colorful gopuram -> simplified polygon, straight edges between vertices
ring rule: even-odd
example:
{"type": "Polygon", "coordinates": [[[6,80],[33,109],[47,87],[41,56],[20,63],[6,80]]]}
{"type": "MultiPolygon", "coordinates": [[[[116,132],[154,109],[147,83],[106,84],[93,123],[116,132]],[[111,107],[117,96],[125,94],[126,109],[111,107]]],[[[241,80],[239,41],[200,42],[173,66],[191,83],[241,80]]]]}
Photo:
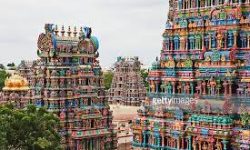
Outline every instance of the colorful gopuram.
{"type": "Polygon", "coordinates": [[[18,74],[21,74],[19,75],[25,78],[29,81],[32,79],[29,77],[32,77],[28,74],[31,74],[33,66],[37,65],[36,64],[36,61],[28,61],[22,60],[20,64],[19,64],[17,68],[18,74]]]}
{"type": "Polygon", "coordinates": [[[145,99],[146,95],[146,90],[145,86],[143,82],[143,79],[141,75],[141,63],[137,57],[130,58],[126,58],[118,57],[116,62],[114,66],[115,72],[114,70],[114,75],[112,81],[111,87],[109,90],[109,97],[108,99],[110,103],[116,104],[136,106],[140,106],[142,101],[145,99]]]}
{"type": "Polygon", "coordinates": [[[116,149],[117,144],[116,133],[113,132],[112,121],[112,113],[110,110],[105,94],[103,83],[101,68],[97,59],[99,55],[98,51],[99,45],[97,38],[91,35],[91,28],[84,27],[78,33],[75,26],[72,30],[70,27],[65,31],[64,26],[59,32],[57,27],[50,24],[45,24],[45,32],[40,34],[37,43],[38,48],[37,53],[40,58],[33,64],[31,70],[27,69],[27,65],[23,61],[19,68],[23,76],[27,76],[29,80],[31,98],[31,102],[38,107],[45,107],[50,111],[58,115],[61,123],[61,127],[59,131],[63,138],[62,143],[67,150],[99,150],[116,149]]]}
{"type": "Polygon", "coordinates": [[[226,150],[233,149],[237,150],[242,149],[246,150],[250,149],[250,140],[249,136],[250,122],[248,121],[250,117],[250,108],[249,110],[250,98],[249,92],[250,86],[250,34],[249,30],[250,20],[250,5],[249,1],[243,0],[231,0],[227,1],[221,0],[216,1],[210,0],[193,1],[189,0],[169,0],[169,12],[165,30],[163,34],[163,46],[161,52],[160,58],[156,58],[149,73],[148,81],[150,85],[148,96],[143,105],[138,111],[138,116],[131,127],[133,131],[133,140],[132,144],[135,149],[180,150],[226,150]],[[164,104],[160,103],[163,98],[169,100],[164,104]],[[155,98],[162,98],[158,101],[153,101],[155,98]]]}

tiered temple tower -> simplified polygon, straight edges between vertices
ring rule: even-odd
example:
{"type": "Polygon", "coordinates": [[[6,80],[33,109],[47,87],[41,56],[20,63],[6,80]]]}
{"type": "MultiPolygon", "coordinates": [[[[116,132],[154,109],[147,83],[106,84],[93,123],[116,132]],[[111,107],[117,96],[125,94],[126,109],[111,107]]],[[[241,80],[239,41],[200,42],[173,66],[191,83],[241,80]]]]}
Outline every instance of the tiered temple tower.
{"type": "Polygon", "coordinates": [[[98,52],[99,44],[97,38],[91,35],[91,28],[81,28],[79,34],[74,26],[73,30],[69,27],[66,32],[63,26],[60,32],[57,27],[50,24],[45,24],[45,33],[40,33],[38,41],[38,48],[37,53],[40,58],[33,66],[32,70],[28,72],[27,76],[30,76],[30,81],[32,101],[38,107],[45,107],[50,111],[55,113],[60,117],[61,127],[60,132],[63,138],[62,143],[66,149],[93,150],[116,149],[116,138],[112,126],[112,113],[107,102],[103,85],[102,73],[101,68],[97,59],[99,55],[98,52]]]}
{"type": "Polygon", "coordinates": [[[148,97],[145,102],[143,107],[138,111],[138,118],[134,122],[132,127],[134,135],[133,146],[138,148],[167,149],[209,150],[218,149],[250,149],[249,122],[245,123],[244,115],[249,117],[250,89],[250,34],[249,30],[250,20],[250,3],[246,0],[231,0],[227,1],[221,0],[216,1],[212,0],[169,0],[169,13],[165,30],[163,34],[163,46],[160,57],[153,63],[148,79],[150,86],[148,97]],[[173,107],[169,105],[158,105],[154,107],[152,103],[152,98],[163,97],[174,98],[180,103],[196,98],[199,102],[190,102],[189,105],[180,105],[173,107]]]}
{"type": "Polygon", "coordinates": [[[5,85],[3,89],[2,88],[2,93],[0,93],[0,104],[11,103],[14,107],[19,108],[25,108],[30,102],[29,90],[30,90],[28,83],[28,81],[24,78],[16,74],[12,74],[10,77],[5,80],[5,85]]]}
{"type": "Polygon", "coordinates": [[[163,48],[161,52],[161,56],[152,66],[152,70],[149,75],[149,79],[151,87],[150,90],[151,93],[158,92],[172,94],[195,94],[217,96],[217,95],[226,96],[231,96],[232,94],[245,95],[249,96],[250,85],[249,82],[250,73],[249,69],[250,45],[250,36],[249,27],[250,17],[248,9],[250,5],[247,1],[213,1],[205,0],[200,2],[196,1],[172,1],[170,3],[170,9],[169,16],[163,36],[163,48]]]}
{"type": "Polygon", "coordinates": [[[146,93],[146,89],[141,76],[141,63],[138,58],[139,57],[130,58],[126,58],[118,57],[114,68],[115,68],[114,75],[112,81],[111,87],[109,90],[109,102],[112,103],[118,103],[124,105],[140,106],[141,102],[145,99],[146,93]]]}
{"type": "Polygon", "coordinates": [[[36,65],[36,61],[28,61],[22,60],[20,64],[19,64],[17,68],[18,74],[21,74],[19,75],[25,78],[29,81],[31,80],[30,76],[29,75],[31,72],[34,65],[36,65]]]}

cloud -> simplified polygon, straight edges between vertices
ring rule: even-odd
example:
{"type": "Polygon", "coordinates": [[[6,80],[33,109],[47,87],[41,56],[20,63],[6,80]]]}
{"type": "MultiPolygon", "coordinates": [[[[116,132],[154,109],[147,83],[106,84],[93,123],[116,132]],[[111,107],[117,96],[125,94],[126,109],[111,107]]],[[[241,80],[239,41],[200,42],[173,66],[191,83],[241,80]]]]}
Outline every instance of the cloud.
{"type": "Polygon", "coordinates": [[[93,33],[100,39],[100,61],[102,66],[106,68],[112,66],[117,56],[139,56],[145,65],[151,64],[156,56],[159,56],[160,52],[162,39],[161,35],[164,29],[164,24],[167,18],[167,10],[168,4],[167,0],[84,0],[76,0],[72,1],[64,0],[21,0],[9,0],[1,2],[0,11],[1,15],[0,18],[1,22],[0,27],[0,63],[5,63],[13,61],[18,63],[23,59],[29,60],[36,59],[36,49],[37,37],[43,30],[44,24],[48,22],[63,25],[61,24],[76,26],[91,26],[93,29],[93,33]]]}

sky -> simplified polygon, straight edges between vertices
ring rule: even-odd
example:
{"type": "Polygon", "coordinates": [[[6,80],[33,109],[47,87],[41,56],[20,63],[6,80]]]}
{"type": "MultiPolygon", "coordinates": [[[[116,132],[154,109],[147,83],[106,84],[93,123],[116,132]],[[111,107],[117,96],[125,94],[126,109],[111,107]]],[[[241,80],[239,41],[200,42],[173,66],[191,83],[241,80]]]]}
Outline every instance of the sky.
{"type": "Polygon", "coordinates": [[[155,59],[155,57],[160,55],[162,39],[162,35],[167,18],[168,8],[168,0],[0,0],[0,63],[6,64],[9,62],[13,62],[18,63],[22,60],[33,60],[37,59],[36,51],[37,47],[37,40],[40,33],[44,32],[44,24],[49,23],[58,24],[59,28],[63,24],[67,30],[67,26],[78,26],[76,27],[87,26],[92,27],[92,34],[98,37],[100,44],[99,50],[100,55],[99,59],[102,67],[107,69],[112,67],[118,56],[124,56],[129,57],[138,56],[144,66],[149,66],[155,59]]]}

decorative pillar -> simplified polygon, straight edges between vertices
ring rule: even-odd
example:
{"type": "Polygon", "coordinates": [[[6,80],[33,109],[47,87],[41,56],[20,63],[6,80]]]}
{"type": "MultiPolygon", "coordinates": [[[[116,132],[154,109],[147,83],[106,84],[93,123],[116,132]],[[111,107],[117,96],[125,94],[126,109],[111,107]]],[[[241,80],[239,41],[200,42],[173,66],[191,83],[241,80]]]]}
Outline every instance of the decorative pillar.
{"type": "MultiPolygon", "coordinates": [[[[162,136],[162,147],[166,147],[165,146],[165,138],[163,134],[162,136]]],[[[164,149],[165,148],[163,148],[163,149],[164,149]]]]}
{"type": "Polygon", "coordinates": [[[201,94],[206,94],[206,82],[205,79],[202,83],[202,88],[203,90],[202,89],[203,93],[201,94]]]}
{"type": "Polygon", "coordinates": [[[237,32],[235,32],[233,33],[234,37],[234,47],[237,47],[237,32]]]}
{"type": "Polygon", "coordinates": [[[168,94],[172,94],[172,87],[171,83],[169,83],[168,92],[168,94]]]}
{"type": "Polygon", "coordinates": [[[248,40],[247,44],[247,48],[249,48],[250,46],[250,36],[248,36],[247,42],[248,40]]]}
{"type": "Polygon", "coordinates": [[[148,92],[151,93],[151,84],[149,84],[148,92]]]}
{"type": "MultiPolygon", "coordinates": [[[[164,87],[162,88],[162,85],[161,85],[161,89],[164,89],[164,91],[166,94],[168,94],[168,86],[166,82],[164,83],[164,87]]],[[[162,92],[163,92],[163,91],[162,92]]]]}
{"type": "MultiPolygon", "coordinates": [[[[202,39],[202,44],[201,42],[202,46],[202,51],[205,47],[205,42],[204,35],[203,33],[201,39],[202,37],[201,41],[202,39]]],[[[206,2],[207,2],[207,1],[206,0],[206,2]]]]}
{"type": "Polygon", "coordinates": [[[93,140],[91,138],[89,142],[90,142],[90,150],[93,150],[93,142],[92,144],[93,140]]]}
{"type": "Polygon", "coordinates": [[[188,136],[188,150],[191,150],[191,145],[192,141],[191,136],[188,136]]]}
{"type": "Polygon", "coordinates": [[[223,82],[224,92],[225,97],[228,93],[228,84],[226,80],[223,82]]]}
{"type": "Polygon", "coordinates": [[[185,89],[185,82],[182,82],[181,91],[182,94],[186,94],[185,89]]]}
{"type": "Polygon", "coordinates": [[[232,95],[232,81],[229,81],[229,95],[232,95]]]}
{"type": "Polygon", "coordinates": [[[186,40],[182,37],[180,37],[180,50],[183,50],[184,48],[184,40],[186,40]]]}
{"type": "Polygon", "coordinates": [[[183,38],[183,49],[181,50],[188,50],[186,49],[187,45],[186,47],[187,43],[187,39],[186,34],[183,38]]]}
{"type": "Polygon", "coordinates": [[[224,140],[222,141],[223,145],[223,150],[227,150],[227,145],[228,141],[224,140]]]}
{"type": "Polygon", "coordinates": [[[161,137],[159,135],[157,139],[158,143],[158,147],[160,148],[161,144],[161,137]]]}
{"type": "Polygon", "coordinates": [[[143,132],[143,147],[147,146],[146,145],[146,134],[147,133],[143,132]]]}
{"type": "Polygon", "coordinates": [[[180,138],[178,136],[177,143],[177,149],[179,150],[180,148],[180,138]]]}
{"type": "Polygon", "coordinates": [[[199,44],[198,43],[198,37],[196,36],[194,36],[194,42],[195,46],[194,44],[194,49],[198,49],[199,44]]]}
{"type": "Polygon", "coordinates": [[[186,46],[186,51],[188,51],[188,35],[186,39],[185,38],[186,43],[185,48],[186,46]]]}
{"type": "Polygon", "coordinates": [[[172,83],[172,88],[173,92],[171,93],[175,94],[176,90],[175,92],[176,86],[176,82],[174,80],[172,83]]]}
{"type": "Polygon", "coordinates": [[[214,149],[214,142],[212,140],[211,145],[211,149],[214,149]]]}
{"type": "Polygon", "coordinates": [[[170,41],[170,50],[173,50],[173,40],[171,36],[170,41]]]}
{"type": "Polygon", "coordinates": [[[203,150],[200,148],[202,148],[201,141],[199,141],[198,143],[199,147],[198,145],[199,149],[199,150],[203,150]]]}
{"type": "Polygon", "coordinates": [[[159,91],[159,83],[158,80],[155,84],[156,88],[156,93],[160,92],[159,91]]]}
{"type": "Polygon", "coordinates": [[[211,49],[212,42],[211,38],[211,34],[209,34],[209,49],[211,49]]]}
{"type": "Polygon", "coordinates": [[[224,48],[227,48],[227,33],[226,31],[224,37],[225,43],[224,44],[224,48]]]}
{"type": "Polygon", "coordinates": [[[182,137],[181,140],[181,149],[184,149],[185,147],[184,141],[184,137],[182,137]]]}
{"type": "Polygon", "coordinates": [[[193,82],[190,82],[191,93],[193,96],[194,92],[194,89],[193,82]]]}

